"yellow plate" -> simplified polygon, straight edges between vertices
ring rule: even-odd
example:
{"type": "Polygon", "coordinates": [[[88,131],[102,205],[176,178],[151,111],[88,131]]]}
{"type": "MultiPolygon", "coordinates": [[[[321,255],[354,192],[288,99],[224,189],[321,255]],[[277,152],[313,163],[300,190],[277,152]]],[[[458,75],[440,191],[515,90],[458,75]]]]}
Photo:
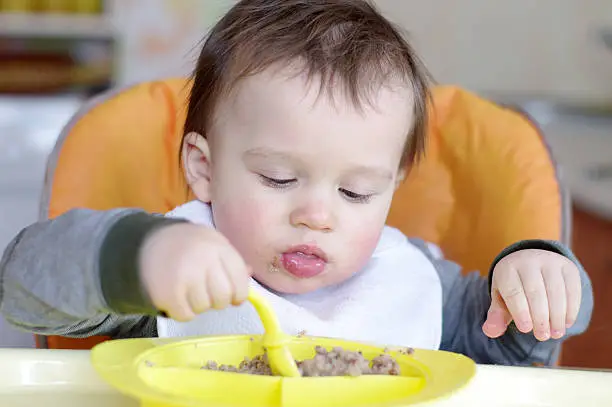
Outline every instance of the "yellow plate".
{"type": "MultiPolygon", "coordinates": [[[[261,336],[240,335],[192,338],[150,339],[135,339],[108,341],[94,347],[92,351],[93,366],[104,380],[121,392],[141,401],[142,406],[153,407],[221,406],[226,407],[362,407],[384,407],[407,406],[446,397],[466,385],[475,374],[475,363],[463,355],[440,351],[415,350],[410,356],[398,349],[387,352],[397,359],[401,370],[401,376],[319,377],[297,378],[261,376],[214,371],[201,369],[208,361],[236,365],[246,357],[252,358],[263,353],[261,336]]],[[[354,351],[361,351],[366,358],[371,359],[383,353],[382,348],[360,343],[317,337],[295,337],[288,346],[293,356],[298,360],[313,357],[315,345],[331,348],[337,346],[354,351]]]]}

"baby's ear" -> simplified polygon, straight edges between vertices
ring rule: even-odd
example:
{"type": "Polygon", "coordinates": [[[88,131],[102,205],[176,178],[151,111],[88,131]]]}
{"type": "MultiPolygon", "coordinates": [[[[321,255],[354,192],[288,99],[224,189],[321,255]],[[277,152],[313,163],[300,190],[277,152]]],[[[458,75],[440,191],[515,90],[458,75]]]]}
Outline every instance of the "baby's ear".
{"type": "Polygon", "coordinates": [[[191,190],[198,200],[206,203],[210,202],[211,161],[209,144],[206,138],[197,132],[192,132],[187,134],[184,138],[181,154],[183,168],[186,180],[191,190]]]}

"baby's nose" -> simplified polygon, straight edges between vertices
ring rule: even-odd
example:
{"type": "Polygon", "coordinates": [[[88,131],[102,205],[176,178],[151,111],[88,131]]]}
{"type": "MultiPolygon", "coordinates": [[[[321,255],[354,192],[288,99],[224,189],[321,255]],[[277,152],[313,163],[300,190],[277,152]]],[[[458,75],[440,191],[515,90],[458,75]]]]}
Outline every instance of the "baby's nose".
{"type": "Polygon", "coordinates": [[[291,224],[296,227],[306,227],[313,230],[324,231],[330,231],[334,229],[335,223],[331,209],[326,205],[320,202],[314,202],[299,207],[291,212],[290,219],[291,224]]]}

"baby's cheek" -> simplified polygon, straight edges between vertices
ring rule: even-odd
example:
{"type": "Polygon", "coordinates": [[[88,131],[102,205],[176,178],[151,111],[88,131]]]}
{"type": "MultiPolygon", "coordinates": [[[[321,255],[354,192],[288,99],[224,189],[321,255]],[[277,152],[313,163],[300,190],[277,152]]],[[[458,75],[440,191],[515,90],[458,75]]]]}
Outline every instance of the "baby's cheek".
{"type": "Polygon", "coordinates": [[[255,250],[251,247],[254,242],[260,241],[258,238],[268,229],[264,227],[268,222],[262,207],[247,199],[239,201],[227,202],[213,207],[215,224],[217,228],[245,257],[255,250]]]}
{"type": "Polygon", "coordinates": [[[364,267],[365,265],[370,259],[378,243],[381,232],[381,228],[379,224],[371,224],[373,225],[362,224],[359,231],[355,231],[348,240],[345,249],[352,258],[350,262],[357,271],[364,267]]]}

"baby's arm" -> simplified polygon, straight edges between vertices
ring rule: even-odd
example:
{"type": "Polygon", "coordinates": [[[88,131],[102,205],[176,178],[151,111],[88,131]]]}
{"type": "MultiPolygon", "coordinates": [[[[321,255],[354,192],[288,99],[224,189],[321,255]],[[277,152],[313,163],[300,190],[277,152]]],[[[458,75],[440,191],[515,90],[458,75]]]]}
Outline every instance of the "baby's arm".
{"type": "Polygon", "coordinates": [[[582,284],[582,300],[577,320],[567,331],[565,336],[559,340],[538,341],[532,333],[521,333],[512,322],[504,335],[493,340],[484,334],[482,327],[487,317],[487,312],[491,304],[489,279],[482,277],[476,272],[463,275],[459,266],[452,262],[435,257],[424,242],[417,239],[409,239],[427,255],[428,255],[436,267],[443,287],[443,333],[441,349],[461,353],[473,358],[477,363],[528,366],[535,364],[552,365],[557,359],[561,342],[569,337],[583,333],[589,325],[593,307],[593,296],[590,279],[571,251],[553,242],[539,241],[539,247],[523,247],[519,245],[504,251],[505,256],[516,250],[533,248],[549,250],[566,256],[579,267],[582,284]]]}
{"type": "Polygon", "coordinates": [[[148,337],[156,335],[156,312],[144,294],[133,271],[137,268],[138,250],[145,236],[158,226],[180,221],[148,214],[134,209],[122,209],[103,211],[76,209],[54,219],[36,223],[22,230],[7,247],[0,263],[0,311],[7,321],[18,328],[42,335],[58,335],[72,337],[86,337],[96,335],[107,335],[115,338],[126,337],[148,337]]]}

